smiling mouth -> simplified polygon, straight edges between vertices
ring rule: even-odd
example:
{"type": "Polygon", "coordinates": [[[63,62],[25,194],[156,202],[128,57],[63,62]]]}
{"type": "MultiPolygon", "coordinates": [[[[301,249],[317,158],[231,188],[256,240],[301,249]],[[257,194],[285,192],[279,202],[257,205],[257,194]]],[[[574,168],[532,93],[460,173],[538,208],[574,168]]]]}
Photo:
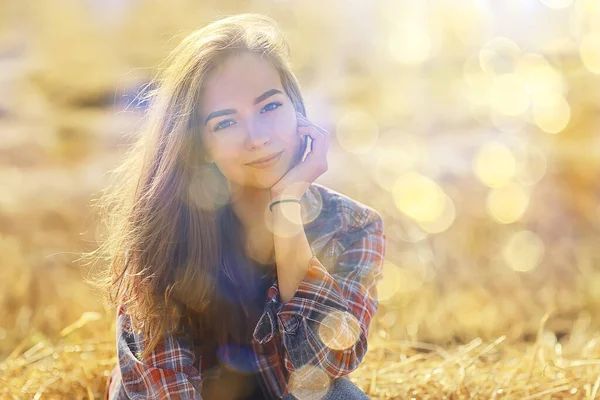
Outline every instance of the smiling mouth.
{"type": "Polygon", "coordinates": [[[266,168],[271,166],[277,163],[281,157],[283,153],[283,151],[280,152],[267,159],[257,162],[248,163],[247,165],[251,167],[258,168],[266,168]]]}
{"type": "Polygon", "coordinates": [[[248,163],[246,164],[249,165],[258,165],[269,162],[280,156],[282,152],[278,152],[280,153],[276,153],[266,158],[260,159],[259,160],[248,163]]]}

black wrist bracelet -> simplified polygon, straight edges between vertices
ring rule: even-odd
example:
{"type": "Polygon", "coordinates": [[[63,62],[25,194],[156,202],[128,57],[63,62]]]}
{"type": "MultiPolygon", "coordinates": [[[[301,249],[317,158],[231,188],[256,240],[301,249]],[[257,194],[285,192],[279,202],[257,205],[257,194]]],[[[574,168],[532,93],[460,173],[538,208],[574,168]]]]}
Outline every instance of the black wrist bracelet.
{"type": "Polygon", "coordinates": [[[300,201],[295,199],[284,199],[280,200],[277,200],[271,203],[269,206],[270,211],[272,212],[272,207],[277,204],[279,203],[286,202],[295,202],[300,203],[300,201]]]}

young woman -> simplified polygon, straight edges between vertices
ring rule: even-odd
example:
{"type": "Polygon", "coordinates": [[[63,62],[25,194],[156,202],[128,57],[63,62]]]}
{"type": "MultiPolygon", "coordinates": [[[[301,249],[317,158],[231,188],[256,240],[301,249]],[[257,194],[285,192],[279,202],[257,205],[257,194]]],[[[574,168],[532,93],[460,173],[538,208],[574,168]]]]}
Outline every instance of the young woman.
{"type": "Polygon", "coordinates": [[[116,172],[116,186],[104,196],[109,235],[97,252],[111,264],[99,280],[117,314],[116,335],[118,361],[107,384],[105,399],[362,399],[368,397],[346,377],[357,368],[365,354],[370,321],[377,309],[376,283],[380,278],[386,240],[381,217],[374,209],[313,181],[327,170],[328,132],[307,119],[298,81],[290,69],[287,44],[274,20],[257,14],[242,14],[220,19],[186,37],[167,59],[157,78],[146,127],[116,172]]]}

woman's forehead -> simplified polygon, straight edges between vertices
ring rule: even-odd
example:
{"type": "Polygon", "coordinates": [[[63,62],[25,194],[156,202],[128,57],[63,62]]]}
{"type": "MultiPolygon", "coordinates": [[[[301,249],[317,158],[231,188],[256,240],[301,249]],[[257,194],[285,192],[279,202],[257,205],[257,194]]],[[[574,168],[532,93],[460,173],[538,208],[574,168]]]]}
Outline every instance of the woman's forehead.
{"type": "Polygon", "coordinates": [[[237,105],[252,105],[254,99],[266,91],[272,89],[278,89],[282,91],[281,81],[277,72],[267,59],[258,55],[246,53],[230,56],[207,77],[202,94],[203,111],[208,112],[219,109],[233,108],[237,105]]]}

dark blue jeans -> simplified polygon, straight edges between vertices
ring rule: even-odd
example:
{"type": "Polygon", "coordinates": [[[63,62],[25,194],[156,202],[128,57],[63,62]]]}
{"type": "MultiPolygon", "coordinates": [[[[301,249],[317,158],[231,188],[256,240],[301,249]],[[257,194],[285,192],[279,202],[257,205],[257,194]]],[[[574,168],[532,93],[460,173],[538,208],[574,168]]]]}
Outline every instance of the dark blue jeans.
{"type": "MultiPolygon", "coordinates": [[[[316,395],[314,399],[323,400],[360,400],[371,399],[347,377],[343,377],[333,381],[326,394],[324,395],[316,395]]],[[[297,400],[298,398],[290,394],[282,399],[284,400],[297,400]]]]}

